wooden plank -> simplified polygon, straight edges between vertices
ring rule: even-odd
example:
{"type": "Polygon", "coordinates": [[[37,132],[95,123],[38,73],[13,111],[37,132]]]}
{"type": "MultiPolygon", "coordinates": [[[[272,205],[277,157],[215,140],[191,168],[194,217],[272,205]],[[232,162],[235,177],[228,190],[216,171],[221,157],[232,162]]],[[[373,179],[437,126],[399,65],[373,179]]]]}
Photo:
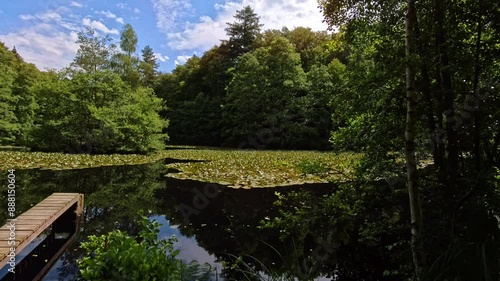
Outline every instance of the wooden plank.
{"type": "MultiPolygon", "coordinates": [[[[15,241],[15,243],[13,245],[3,244],[0,245],[0,251],[4,252],[7,251],[7,252],[9,251],[4,249],[10,249],[10,248],[15,246],[16,247],[18,247],[19,246],[21,242],[19,241],[15,241]]],[[[20,252],[22,250],[17,251],[17,248],[16,249],[16,253],[20,252]]]]}
{"type": "MultiPolygon", "coordinates": [[[[36,229],[40,224],[22,224],[20,225],[16,224],[16,231],[31,230],[36,229]]],[[[0,229],[0,231],[10,231],[9,227],[6,225],[7,226],[2,226],[0,229]]]]}
{"type": "Polygon", "coordinates": [[[49,196],[45,199],[56,198],[72,198],[77,196],[77,194],[71,195],[67,195],[63,194],[61,195],[55,194],[53,194],[49,196]]]}
{"type": "Polygon", "coordinates": [[[72,200],[71,198],[49,198],[47,199],[46,199],[42,202],[57,203],[66,203],[72,200]]]}
{"type": "Polygon", "coordinates": [[[45,199],[44,201],[58,200],[63,201],[67,201],[71,200],[76,197],[74,196],[70,197],[70,196],[59,197],[57,196],[55,197],[50,197],[45,199]]]}
{"type": "Polygon", "coordinates": [[[50,196],[43,200],[43,201],[50,200],[54,200],[59,199],[63,200],[67,199],[71,200],[73,198],[77,196],[72,196],[66,195],[64,196],[50,196]]]}
{"type": "Polygon", "coordinates": [[[52,214],[57,213],[58,209],[31,209],[22,214],[25,215],[40,215],[38,214],[48,215],[52,214]]]}
{"type": "Polygon", "coordinates": [[[42,207],[40,208],[47,207],[55,207],[60,208],[64,206],[65,204],[66,206],[66,202],[58,202],[54,203],[48,202],[44,202],[46,203],[38,204],[34,207],[42,207]]]}
{"type": "Polygon", "coordinates": [[[32,220],[41,221],[45,222],[46,221],[50,219],[46,217],[48,216],[40,215],[41,216],[33,215],[30,214],[26,215],[22,214],[21,216],[17,217],[18,222],[19,221],[23,221],[32,220]]]}
{"type": "MultiPolygon", "coordinates": [[[[15,234],[15,240],[18,241],[23,241],[34,232],[32,231],[17,231],[16,229],[15,234]]],[[[10,237],[10,231],[0,231],[0,245],[4,244],[7,245],[10,237]]]]}
{"type": "Polygon", "coordinates": [[[16,222],[16,227],[21,225],[37,225],[38,227],[44,223],[46,221],[43,219],[29,219],[25,220],[21,220],[16,222]]]}
{"type": "Polygon", "coordinates": [[[65,195],[69,195],[76,196],[81,195],[81,193],[73,192],[56,192],[58,193],[53,193],[49,196],[56,196],[65,195]]]}
{"type": "Polygon", "coordinates": [[[16,230],[15,245],[8,245],[8,240],[10,236],[9,223],[0,228],[0,269],[7,263],[8,259],[7,254],[10,253],[10,248],[14,246],[16,247],[16,254],[18,253],[42,233],[59,217],[70,208],[76,204],[77,204],[76,214],[80,215],[83,209],[83,195],[75,193],[54,193],[24,213],[17,217],[15,222],[16,230]]]}
{"type": "Polygon", "coordinates": [[[64,204],[57,204],[55,205],[40,205],[42,206],[37,205],[29,209],[28,211],[37,210],[58,210],[64,204]]]}

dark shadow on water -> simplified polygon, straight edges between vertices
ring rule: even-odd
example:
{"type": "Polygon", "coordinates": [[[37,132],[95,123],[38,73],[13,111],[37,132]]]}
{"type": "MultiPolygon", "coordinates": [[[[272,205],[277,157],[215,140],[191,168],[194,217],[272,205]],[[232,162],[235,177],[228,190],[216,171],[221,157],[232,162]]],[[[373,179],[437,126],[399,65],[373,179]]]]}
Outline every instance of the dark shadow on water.
{"type": "Polygon", "coordinates": [[[167,164],[180,163],[191,163],[206,162],[210,162],[206,160],[199,160],[183,159],[165,158],[163,161],[163,162],[166,166],[167,164]]]}
{"type": "MultiPolygon", "coordinates": [[[[247,280],[235,266],[236,257],[242,256],[243,260],[252,271],[271,271],[279,275],[303,277],[300,264],[318,244],[316,235],[306,234],[302,228],[285,234],[278,228],[263,228],[262,224],[280,215],[280,209],[275,204],[279,193],[304,192],[318,199],[319,204],[325,195],[331,194],[337,188],[331,184],[313,184],[271,188],[233,189],[224,186],[191,180],[181,180],[165,177],[168,171],[164,163],[169,160],[162,160],[152,164],[115,166],[84,169],[55,171],[47,170],[16,170],[16,179],[18,184],[17,197],[17,210],[19,215],[54,192],[76,192],[85,194],[85,207],[82,219],[82,228],[78,240],[60,259],[45,280],[77,280],[78,272],[76,261],[83,254],[78,245],[90,235],[100,235],[118,229],[134,235],[138,232],[137,215],[138,210],[142,209],[164,224],[160,230],[160,238],[174,234],[179,237],[179,247],[182,251],[181,256],[185,261],[195,260],[214,263],[220,268],[222,263],[227,264],[222,274],[226,280],[247,280]]],[[[313,268],[305,280],[319,280],[317,277],[331,275],[336,271],[336,265],[333,258],[321,262],[321,266],[313,268]]],[[[329,217],[320,214],[307,220],[329,221],[329,217]]],[[[0,221],[6,222],[5,206],[0,206],[0,221]]],[[[0,193],[0,200],[5,200],[6,193],[0,193]]],[[[323,233],[329,234],[326,228],[323,233]]],[[[294,202],[298,206],[302,202],[294,202]]]]}

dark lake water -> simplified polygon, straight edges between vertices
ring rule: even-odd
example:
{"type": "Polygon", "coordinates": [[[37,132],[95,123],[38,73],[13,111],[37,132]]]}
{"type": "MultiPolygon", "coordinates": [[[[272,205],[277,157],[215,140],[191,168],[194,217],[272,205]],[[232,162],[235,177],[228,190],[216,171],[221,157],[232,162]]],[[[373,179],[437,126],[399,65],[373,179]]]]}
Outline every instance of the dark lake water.
{"type": "MultiPolygon", "coordinates": [[[[75,192],[85,194],[85,206],[79,240],[66,251],[44,280],[76,280],[78,269],[75,261],[83,254],[78,245],[90,235],[104,234],[117,229],[133,234],[138,232],[137,215],[138,210],[146,210],[151,220],[155,219],[161,223],[160,238],[176,235],[178,239],[177,248],[181,250],[179,257],[186,261],[196,260],[201,263],[208,263],[218,268],[219,280],[243,280],[240,271],[231,268],[237,257],[242,257],[246,265],[245,269],[254,272],[271,272],[281,275],[295,276],[303,280],[331,280],[325,276],[334,276],[334,269],[322,264],[318,259],[309,264],[304,263],[305,258],[317,249],[313,242],[305,243],[301,234],[283,233],[278,229],[259,227],[262,222],[277,215],[278,209],[273,203],[277,200],[276,192],[285,193],[295,190],[305,190],[319,196],[332,191],[332,186],[325,184],[307,186],[258,189],[232,189],[214,184],[192,181],[177,180],[165,177],[166,172],[165,163],[162,161],[157,163],[133,166],[113,166],[73,170],[54,171],[48,170],[16,170],[17,190],[17,210],[22,213],[54,192],[75,192]]],[[[5,209],[0,218],[2,222],[6,221],[5,209]]]]}

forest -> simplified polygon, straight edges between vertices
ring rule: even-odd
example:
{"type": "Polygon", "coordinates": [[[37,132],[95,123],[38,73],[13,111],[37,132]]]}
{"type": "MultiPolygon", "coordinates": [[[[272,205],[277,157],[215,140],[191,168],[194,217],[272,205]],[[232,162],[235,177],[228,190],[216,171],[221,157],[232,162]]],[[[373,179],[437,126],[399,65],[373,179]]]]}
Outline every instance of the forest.
{"type": "MultiPolygon", "coordinates": [[[[40,70],[26,61],[14,50],[0,44],[0,146],[22,147],[31,151],[98,154],[151,154],[163,152],[167,145],[183,145],[246,150],[307,150],[363,154],[349,179],[339,183],[334,193],[319,199],[311,194],[295,193],[278,197],[279,216],[262,223],[261,227],[279,228],[285,233],[298,233],[298,241],[308,241],[324,232],[331,233],[336,255],[328,255],[328,263],[316,270],[337,280],[499,280],[500,274],[500,24],[500,3],[496,1],[414,0],[373,1],[369,0],[343,1],[319,0],[318,4],[331,30],[315,31],[306,27],[284,27],[280,30],[266,29],[250,5],[238,11],[226,28],[227,38],[201,55],[192,57],[169,73],[160,73],[153,49],[148,46],[138,53],[136,33],[130,24],[124,25],[117,43],[89,28],[78,33],[79,48],[72,64],[61,70],[40,70]],[[330,219],[316,219],[320,214],[330,219]]],[[[321,164],[301,169],[322,170],[321,164]]]]}

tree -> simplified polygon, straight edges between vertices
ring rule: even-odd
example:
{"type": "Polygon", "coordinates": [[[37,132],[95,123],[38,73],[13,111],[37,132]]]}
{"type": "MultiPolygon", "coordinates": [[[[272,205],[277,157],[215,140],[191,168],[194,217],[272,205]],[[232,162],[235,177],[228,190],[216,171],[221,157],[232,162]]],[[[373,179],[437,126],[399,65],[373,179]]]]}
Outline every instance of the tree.
{"type": "Polygon", "coordinates": [[[6,145],[10,145],[14,144],[16,135],[19,129],[19,127],[17,123],[17,119],[14,113],[15,98],[12,93],[12,86],[15,78],[15,74],[13,70],[6,64],[0,62],[0,130],[0,143],[6,145]]]}
{"type": "Polygon", "coordinates": [[[0,42],[0,67],[2,70],[0,76],[0,114],[2,117],[0,123],[0,131],[2,131],[0,139],[0,143],[6,145],[25,145],[31,128],[33,123],[34,114],[34,110],[37,106],[30,89],[33,84],[39,77],[39,71],[33,64],[29,64],[24,61],[14,48],[10,52],[4,44],[0,42]]]}
{"type": "Polygon", "coordinates": [[[82,69],[87,72],[91,73],[95,73],[99,70],[105,69],[109,67],[110,51],[108,44],[112,39],[108,36],[102,37],[98,36],[94,30],[89,28],[85,28],[87,30],[78,32],[78,38],[76,42],[79,46],[77,53],[73,61],[72,65],[82,69]]]}
{"type": "Polygon", "coordinates": [[[159,113],[164,107],[163,101],[153,95],[152,89],[140,87],[132,88],[115,73],[107,70],[94,73],[77,72],[73,73],[51,73],[46,80],[36,85],[35,90],[40,106],[37,112],[37,120],[33,136],[33,146],[40,150],[59,151],[66,150],[75,152],[104,153],[120,152],[125,153],[137,152],[142,153],[147,153],[163,149],[164,141],[168,139],[167,135],[163,133],[163,129],[168,126],[168,122],[160,117],[159,113]],[[71,80],[67,79],[67,75],[71,75],[71,80]]]}
{"type": "Polygon", "coordinates": [[[136,51],[138,39],[136,34],[133,28],[130,24],[125,24],[122,29],[122,31],[120,35],[120,46],[121,50],[125,52],[130,59],[132,56],[136,51]]]}
{"type": "Polygon", "coordinates": [[[113,55],[114,70],[119,73],[123,80],[133,87],[138,87],[140,83],[139,58],[135,54],[136,49],[138,40],[136,34],[134,30],[130,24],[126,24],[123,28],[120,37],[120,46],[122,53],[117,53],[113,55]]]}
{"type": "Polygon", "coordinates": [[[148,87],[152,87],[157,77],[159,64],[158,63],[155,55],[152,48],[148,45],[141,51],[142,55],[142,60],[140,63],[140,69],[142,76],[143,85],[148,87]]]}
{"type": "Polygon", "coordinates": [[[16,144],[24,146],[30,142],[29,138],[32,130],[35,118],[35,112],[38,107],[36,99],[32,90],[33,85],[41,78],[42,73],[32,64],[25,63],[19,55],[18,59],[20,59],[17,69],[17,76],[13,83],[12,93],[17,99],[16,105],[14,111],[19,124],[19,131],[16,137],[16,144]]]}
{"type": "Polygon", "coordinates": [[[192,56],[184,65],[178,65],[174,70],[172,74],[163,74],[155,87],[155,94],[169,101],[169,108],[163,112],[164,116],[168,116],[170,121],[169,132],[172,143],[179,144],[202,145],[220,145],[219,136],[220,130],[218,125],[220,121],[220,97],[214,96],[210,88],[206,84],[205,78],[207,69],[201,70],[201,59],[196,56],[192,56]]]}
{"type": "Polygon", "coordinates": [[[495,118],[499,116],[490,110],[493,104],[498,105],[498,71],[490,71],[492,66],[498,64],[498,59],[491,55],[499,50],[491,40],[497,37],[499,28],[495,21],[498,6],[487,1],[463,2],[429,0],[421,1],[320,1],[320,6],[330,27],[337,26],[341,29],[349,51],[347,70],[347,86],[341,101],[344,113],[334,112],[334,122],[340,124],[332,133],[332,139],[339,142],[340,136],[355,132],[350,139],[361,139],[359,146],[366,151],[367,159],[362,167],[364,177],[373,178],[377,174],[398,175],[402,168],[395,160],[393,152],[398,151],[406,154],[406,181],[410,198],[409,209],[413,214],[407,219],[411,222],[414,278],[421,280],[436,276],[441,280],[465,280],[480,276],[492,280],[498,277],[497,266],[489,260],[500,260],[497,253],[480,245],[494,245],[493,238],[499,231],[498,226],[479,227],[470,214],[474,213],[485,222],[493,218],[488,212],[495,213],[499,207],[496,193],[496,160],[483,162],[492,157],[491,150],[487,152],[482,149],[500,140],[499,134],[492,132],[498,129],[485,114],[495,118]],[[419,159],[433,160],[419,171],[418,183],[416,175],[419,159]],[[489,209],[481,214],[473,212],[474,208],[489,209]],[[479,270],[475,261],[479,260],[485,265],[479,270]],[[473,250],[481,247],[485,250],[481,255],[473,250]],[[401,23],[406,13],[406,31],[401,23]],[[482,121],[494,126],[486,130],[482,121]],[[403,36],[407,38],[406,46],[401,46],[403,36]],[[404,112],[399,105],[407,103],[407,108],[404,112]],[[425,209],[425,228],[421,215],[425,209]],[[406,124],[400,125],[406,114],[406,124]],[[470,228],[478,231],[471,235],[470,228]],[[444,252],[441,245],[448,245],[444,252]],[[418,198],[420,189],[422,202],[418,198]]]}
{"type": "Polygon", "coordinates": [[[43,73],[40,78],[32,87],[32,91],[37,102],[38,106],[35,112],[34,124],[30,134],[28,145],[32,150],[53,151],[62,151],[70,144],[73,137],[71,132],[77,128],[81,128],[84,124],[77,124],[81,120],[72,121],[76,113],[76,98],[73,97],[70,91],[70,84],[68,80],[63,78],[64,74],[51,71],[43,73]]]}
{"type": "Polygon", "coordinates": [[[260,29],[263,25],[259,24],[259,18],[252,8],[249,6],[245,6],[242,10],[238,10],[234,16],[237,22],[231,23],[225,23],[228,25],[225,29],[226,33],[229,37],[228,43],[231,56],[234,59],[243,54],[250,51],[253,43],[260,31],[260,29]]]}
{"type": "Polygon", "coordinates": [[[271,138],[266,144],[270,147],[299,147],[308,141],[303,137],[308,134],[303,125],[304,118],[299,104],[295,102],[295,97],[304,95],[306,87],[306,76],[300,65],[300,56],[294,52],[293,46],[284,38],[278,38],[268,47],[263,47],[242,56],[236,66],[231,70],[233,77],[227,89],[226,103],[223,109],[223,120],[225,124],[223,135],[227,144],[237,146],[251,137],[271,138]]]}
{"type": "Polygon", "coordinates": [[[417,161],[415,155],[416,124],[417,120],[417,92],[415,80],[415,66],[413,62],[416,48],[415,43],[415,28],[417,20],[417,13],[415,5],[415,0],[408,0],[408,5],[406,17],[405,31],[406,35],[406,57],[408,62],[406,68],[406,87],[407,109],[405,141],[406,162],[407,172],[407,180],[411,218],[412,250],[415,275],[415,280],[419,281],[423,279],[423,266],[424,261],[422,243],[422,227],[423,221],[420,194],[417,177],[417,161]]]}
{"type": "Polygon", "coordinates": [[[334,98],[341,90],[343,82],[343,75],[345,70],[345,66],[337,60],[333,60],[328,66],[322,65],[313,65],[307,75],[308,86],[307,95],[301,98],[303,102],[304,113],[306,117],[304,125],[311,129],[309,137],[310,144],[310,148],[319,149],[328,149],[331,145],[329,141],[332,128],[332,102],[334,98]]]}
{"type": "Polygon", "coordinates": [[[290,40],[290,41],[295,47],[296,52],[300,54],[301,58],[302,66],[305,71],[309,71],[313,65],[318,64],[327,65],[333,58],[332,52],[328,52],[327,45],[326,45],[331,39],[329,35],[324,31],[313,32],[310,28],[297,27],[292,30],[284,32],[284,37],[290,40]]]}

